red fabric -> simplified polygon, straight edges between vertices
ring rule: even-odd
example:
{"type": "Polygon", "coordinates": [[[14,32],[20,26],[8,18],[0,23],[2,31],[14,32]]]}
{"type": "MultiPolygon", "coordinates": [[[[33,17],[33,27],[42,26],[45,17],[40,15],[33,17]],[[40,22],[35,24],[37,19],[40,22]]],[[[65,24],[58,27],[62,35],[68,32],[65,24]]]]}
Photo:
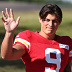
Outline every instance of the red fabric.
{"type": "Polygon", "coordinates": [[[67,62],[71,60],[72,60],[72,57],[69,57],[69,53],[72,49],[72,40],[67,36],[60,36],[56,35],[56,39],[54,40],[49,40],[45,38],[38,34],[38,32],[35,32],[35,33],[28,30],[26,31],[19,33],[15,39],[20,38],[21,38],[28,41],[30,44],[30,50],[27,48],[26,47],[24,44],[17,42],[15,42],[15,44],[19,43],[20,44],[27,50],[25,55],[21,57],[23,58],[22,59],[24,63],[26,68],[26,72],[45,72],[46,67],[49,71],[54,70],[57,72],[60,71],[58,72],[63,72],[63,71],[65,67],[67,62]],[[67,46],[69,46],[69,50],[68,47],[66,49],[66,45],[67,46]]]}

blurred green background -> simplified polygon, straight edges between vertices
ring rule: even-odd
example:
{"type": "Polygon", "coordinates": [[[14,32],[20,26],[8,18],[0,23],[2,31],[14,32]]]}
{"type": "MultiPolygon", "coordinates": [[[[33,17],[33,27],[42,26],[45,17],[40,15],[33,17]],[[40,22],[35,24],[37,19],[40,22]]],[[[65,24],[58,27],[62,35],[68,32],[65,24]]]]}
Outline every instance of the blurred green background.
{"type": "MultiPolygon", "coordinates": [[[[24,31],[25,30],[30,30],[34,32],[36,31],[40,31],[40,24],[38,20],[39,12],[42,6],[47,3],[51,3],[56,4],[60,6],[63,12],[63,17],[62,22],[58,29],[56,33],[57,34],[61,36],[70,36],[72,39],[72,7],[71,9],[72,5],[72,1],[70,0],[71,1],[67,0],[69,1],[63,0],[19,0],[21,1],[15,0],[0,0],[0,17],[2,16],[1,11],[4,10],[5,12],[5,8],[8,7],[8,9],[11,8],[13,8],[14,12],[15,21],[17,17],[20,16],[21,16],[21,17],[18,28],[17,29],[15,32],[15,36],[14,37],[20,32],[24,31]]],[[[21,59],[14,61],[10,61],[4,60],[1,58],[1,54],[0,57],[0,72],[25,72],[25,66],[21,60],[21,59]]],[[[0,46],[1,44],[1,43],[4,37],[5,31],[4,26],[0,18],[0,46]]]]}

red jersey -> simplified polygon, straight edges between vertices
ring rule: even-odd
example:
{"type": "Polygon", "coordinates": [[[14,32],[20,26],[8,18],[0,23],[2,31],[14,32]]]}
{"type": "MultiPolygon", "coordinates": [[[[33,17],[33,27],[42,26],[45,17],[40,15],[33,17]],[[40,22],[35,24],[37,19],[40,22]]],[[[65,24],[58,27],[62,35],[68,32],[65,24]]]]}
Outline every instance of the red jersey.
{"type": "Polygon", "coordinates": [[[72,60],[72,40],[67,36],[60,36],[56,35],[56,39],[54,40],[49,40],[45,38],[38,34],[40,33],[36,32],[32,32],[28,30],[27,30],[25,31],[24,31],[20,33],[16,36],[14,45],[19,44],[20,44],[24,47],[26,52],[25,55],[22,56],[22,59],[25,65],[26,72],[63,72],[64,69],[68,61],[72,60]]]}

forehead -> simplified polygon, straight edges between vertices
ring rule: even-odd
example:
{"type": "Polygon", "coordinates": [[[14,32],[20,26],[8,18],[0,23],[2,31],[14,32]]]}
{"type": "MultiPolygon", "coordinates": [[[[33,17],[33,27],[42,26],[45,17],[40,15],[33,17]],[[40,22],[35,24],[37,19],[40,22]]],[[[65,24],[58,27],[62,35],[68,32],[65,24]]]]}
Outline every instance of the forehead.
{"type": "Polygon", "coordinates": [[[48,14],[46,17],[46,19],[48,19],[52,20],[57,19],[55,15],[56,14],[48,14]]]}

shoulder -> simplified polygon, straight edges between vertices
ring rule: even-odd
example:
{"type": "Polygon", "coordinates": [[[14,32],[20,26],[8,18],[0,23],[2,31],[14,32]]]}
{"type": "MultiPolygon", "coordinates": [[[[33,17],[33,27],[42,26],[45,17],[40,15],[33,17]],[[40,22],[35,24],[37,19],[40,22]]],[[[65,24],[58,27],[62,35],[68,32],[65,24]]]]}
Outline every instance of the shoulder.
{"type": "Polygon", "coordinates": [[[28,30],[21,32],[16,36],[14,41],[14,45],[19,44],[23,46],[24,48],[29,49],[30,47],[30,38],[29,38],[33,32],[32,32],[28,30]]]}
{"type": "Polygon", "coordinates": [[[21,32],[14,38],[16,39],[20,39],[25,40],[29,42],[30,42],[37,38],[36,34],[34,34],[36,33],[28,30],[21,32]]]}
{"type": "Polygon", "coordinates": [[[35,33],[29,30],[25,30],[25,31],[18,33],[19,34],[15,37],[29,37],[33,34],[35,33]]]}
{"type": "Polygon", "coordinates": [[[64,44],[68,44],[71,45],[72,43],[72,39],[68,36],[62,36],[56,35],[57,39],[57,41],[64,44]]]}
{"type": "Polygon", "coordinates": [[[65,39],[69,38],[72,39],[68,36],[63,36],[55,35],[59,38],[67,38],[65,39]]]}
{"type": "Polygon", "coordinates": [[[65,40],[69,41],[67,40],[72,40],[69,36],[62,36],[56,35],[57,39],[65,40]]]}
{"type": "Polygon", "coordinates": [[[33,33],[33,32],[29,30],[25,30],[25,31],[19,33],[19,35],[24,35],[24,34],[28,35],[32,33],[33,33]]]}

